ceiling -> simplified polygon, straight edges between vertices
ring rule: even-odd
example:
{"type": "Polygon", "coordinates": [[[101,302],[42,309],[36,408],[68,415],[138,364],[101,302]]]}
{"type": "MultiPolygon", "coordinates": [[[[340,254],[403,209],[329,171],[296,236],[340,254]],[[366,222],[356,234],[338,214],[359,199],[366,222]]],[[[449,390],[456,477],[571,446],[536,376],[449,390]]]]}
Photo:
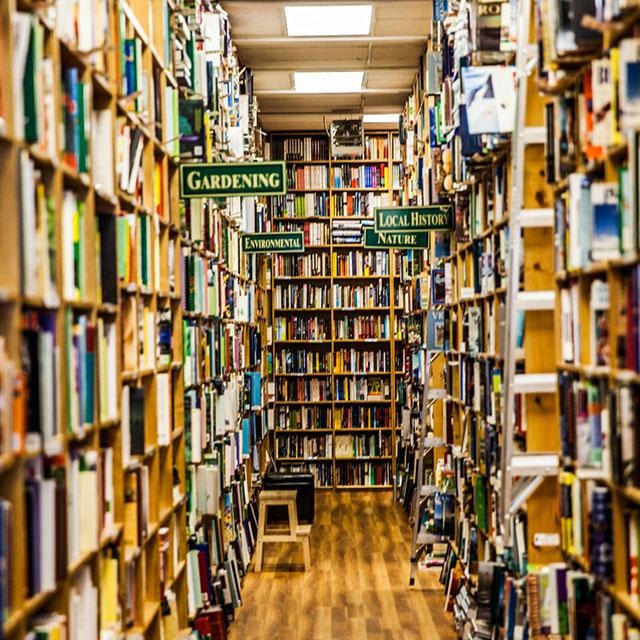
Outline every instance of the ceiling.
{"type": "Polygon", "coordinates": [[[287,130],[321,130],[325,128],[323,117],[333,118],[364,113],[400,113],[412,86],[421,56],[426,46],[432,4],[431,0],[322,0],[318,1],[224,0],[220,3],[230,17],[232,37],[242,63],[254,71],[254,90],[258,98],[261,127],[268,131],[287,130]],[[309,5],[373,4],[372,31],[366,36],[314,37],[288,37],[283,9],[285,5],[309,5]],[[348,71],[364,71],[364,90],[358,93],[338,94],[296,94],[293,88],[293,71],[348,71]]]}

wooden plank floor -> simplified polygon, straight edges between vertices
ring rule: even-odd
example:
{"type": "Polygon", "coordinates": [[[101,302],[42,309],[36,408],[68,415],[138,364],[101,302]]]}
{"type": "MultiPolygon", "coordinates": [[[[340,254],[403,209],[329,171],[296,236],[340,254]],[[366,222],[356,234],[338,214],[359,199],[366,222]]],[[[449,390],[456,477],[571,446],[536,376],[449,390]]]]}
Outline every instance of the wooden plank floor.
{"type": "Polygon", "coordinates": [[[230,640],[262,639],[267,640],[360,640],[452,640],[456,638],[450,614],[443,612],[444,593],[437,579],[438,571],[419,572],[416,587],[408,588],[411,531],[403,510],[393,503],[390,492],[320,492],[316,493],[316,517],[311,536],[311,571],[304,573],[301,544],[266,544],[262,574],[253,573],[253,565],[245,579],[242,594],[244,603],[230,629],[230,640]]]}

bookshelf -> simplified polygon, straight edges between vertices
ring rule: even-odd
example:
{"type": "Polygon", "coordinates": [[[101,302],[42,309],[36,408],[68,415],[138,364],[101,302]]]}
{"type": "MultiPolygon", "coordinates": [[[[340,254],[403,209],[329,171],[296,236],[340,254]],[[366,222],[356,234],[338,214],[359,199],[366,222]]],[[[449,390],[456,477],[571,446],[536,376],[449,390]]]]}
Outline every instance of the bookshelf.
{"type": "MultiPolygon", "coordinates": [[[[570,43],[558,34],[554,4],[538,2],[531,32],[541,35],[539,69],[529,75],[525,123],[546,134],[526,150],[524,207],[536,214],[523,225],[522,242],[524,258],[520,274],[517,374],[544,374],[544,389],[516,395],[515,451],[558,451],[562,463],[558,477],[549,477],[524,501],[512,522],[513,547],[505,549],[499,520],[500,486],[496,476],[504,443],[502,417],[506,304],[509,229],[510,151],[509,136],[469,133],[469,103],[451,94],[461,89],[451,84],[456,55],[444,16],[435,14],[432,36],[402,116],[406,133],[403,205],[452,202],[457,219],[450,239],[433,233],[429,252],[408,254],[402,267],[403,315],[410,371],[407,380],[409,431],[404,431],[398,454],[399,494],[411,518],[419,518],[424,530],[442,537],[428,547],[430,560],[442,564],[441,577],[457,629],[465,629],[472,607],[487,621],[483,634],[518,635],[527,623],[529,634],[539,638],[558,633],[576,639],[589,631],[605,639],[636,633],[640,622],[637,576],[637,478],[634,464],[637,403],[636,315],[638,118],[624,82],[637,58],[640,17],[637,6],[604,7],[604,14],[586,17],[574,51],[560,51],[570,43]],[[438,325],[442,353],[432,362],[430,386],[445,389],[443,397],[432,404],[429,438],[444,440],[427,455],[425,482],[439,497],[417,514],[412,510],[416,471],[418,413],[429,337],[438,325]],[[490,609],[504,605],[505,619],[490,618],[490,609]],[[498,584],[505,598],[500,604],[490,592],[498,584]],[[549,584],[559,589],[549,599],[549,584]]],[[[480,14],[470,21],[468,54],[476,72],[488,64],[514,62],[506,38],[496,51],[484,36],[480,14]]],[[[456,20],[466,22],[475,8],[459,8],[456,20]]]]}
{"type": "MultiPolygon", "coordinates": [[[[160,112],[175,83],[163,29],[126,3],[95,1],[85,4],[91,18],[74,29],[62,12],[72,10],[74,2],[37,6],[29,2],[3,2],[0,18],[3,63],[0,146],[3,189],[9,206],[2,222],[3,252],[1,326],[3,407],[1,449],[2,540],[5,558],[10,556],[10,570],[2,571],[2,637],[21,638],[47,624],[50,632],[67,627],[69,637],[114,637],[127,626],[132,636],[160,637],[160,603],[169,601],[175,623],[186,624],[185,539],[181,523],[185,519],[184,482],[174,483],[173,469],[183,455],[179,359],[170,347],[179,338],[170,320],[178,311],[179,282],[173,287],[170,247],[178,242],[177,153],[175,124],[160,112]],[[135,101],[123,80],[122,52],[125,40],[137,43],[138,64],[135,76],[149,83],[135,101]],[[131,154],[125,167],[122,154],[131,154]]],[[[159,16],[169,17],[168,3],[158,2],[159,16]]]]}
{"type": "Polygon", "coordinates": [[[397,137],[387,132],[366,132],[364,159],[337,159],[330,156],[328,136],[313,133],[273,133],[270,140],[270,157],[287,161],[288,195],[272,201],[272,222],[274,230],[303,230],[305,234],[305,253],[273,257],[273,319],[274,339],[273,362],[275,395],[274,416],[276,459],[290,468],[308,468],[316,477],[317,487],[342,489],[391,488],[395,483],[395,439],[400,392],[398,379],[402,357],[395,251],[364,249],[362,227],[372,223],[374,207],[391,205],[398,199],[400,171],[397,137]]]}
{"type": "Polygon", "coordinates": [[[538,80],[540,89],[547,97],[546,179],[553,191],[556,217],[554,261],[556,292],[556,365],[561,416],[560,446],[565,463],[558,490],[563,523],[561,547],[564,562],[595,578],[597,600],[632,630],[640,626],[640,611],[633,567],[637,554],[637,475],[631,457],[637,449],[629,438],[637,430],[637,404],[629,399],[637,396],[637,349],[631,336],[636,333],[638,300],[633,293],[638,261],[638,162],[638,125],[628,91],[627,68],[636,61],[640,13],[635,5],[611,15],[591,38],[576,66],[567,67],[566,53],[544,49],[544,72],[538,80]],[[589,94],[594,99],[585,113],[580,113],[572,127],[567,127],[561,119],[574,111],[572,101],[583,101],[589,94]],[[610,524],[599,537],[592,532],[602,510],[610,515],[610,524]],[[558,146],[559,139],[566,133],[577,136],[573,144],[558,146]],[[587,433],[583,410],[597,428],[587,433]],[[563,74],[548,71],[555,58],[563,74]],[[601,562],[598,556],[604,548],[612,550],[601,562]],[[575,199],[584,193],[585,203],[575,199]]]}
{"type": "Polygon", "coordinates": [[[264,458],[260,443],[268,425],[262,399],[268,373],[266,274],[263,260],[240,254],[240,234],[264,228],[264,204],[255,198],[181,202],[178,170],[182,159],[249,160],[261,154],[249,72],[241,69],[229,44],[227,16],[205,1],[194,22],[191,3],[160,0],[35,3],[11,0],[0,7],[1,78],[0,115],[1,180],[8,207],[0,225],[5,262],[0,279],[0,590],[2,638],[22,638],[32,631],[47,637],[65,630],[68,638],[175,638],[184,627],[204,625],[199,615],[204,606],[220,604],[227,620],[241,601],[240,586],[254,544],[252,498],[264,458]],[[178,129],[179,116],[194,125],[194,94],[202,90],[203,76],[194,77],[193,62],[203,62],[196,40],[205,41],[218,68],[207,68],[219,84],[217,111],[198,140],[178,129]],[[201,583],[197,564],[204,553],[210,561],[212,584],[201,583]],[[76,22],[71,18],[79,3],[89,19],[76,22]]]}

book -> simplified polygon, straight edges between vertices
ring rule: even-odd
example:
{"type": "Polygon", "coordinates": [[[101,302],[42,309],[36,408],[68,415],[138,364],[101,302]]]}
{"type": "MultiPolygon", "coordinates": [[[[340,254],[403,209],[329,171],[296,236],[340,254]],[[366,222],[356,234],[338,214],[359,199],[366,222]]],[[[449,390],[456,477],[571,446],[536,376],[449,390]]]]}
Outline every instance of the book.
{"type": "Polygon", "coordinates": [[[591,283],[590,298],[590,322],[591,330],[590,334],[591,354],[591,363],[596,366],[609,366],[611,362],[611,358],[609,342],[609,286],[607,282],[602,280],[596,279],[591,283]]]}
{"type": "Polygon", "coordinates": [[[90,324],[87,316],[81,313],[75,313],[69,308],[65,315],[65,352],[67,365],[66,369],[67,425],[67,432],[82,435],[87,427],[93,424],[95,417],[95,391],[94,393],[96,334],[94,325],[90,324]]]}
{"type": "Polygon", "coordinates": [[[63,192],[62,211],[62,230],[63,294],[66,300],[83,300],[86,294],[86,259],[87,254],[86,237],[86,204],[73,191],[67,190],[63,192]]]}
{"type": "Polygon", "coordinates": [[[427,316],[427,350],[432,351],[442,351],[446,349],[447,340],[446,337],[445,314],[443,311],[439,311],[429,310],[427,316]]]}
{"type": "Polygon", "coordinates": [[[512,133],[515,119],[514,86],[514,67],[484,66],[482,67],[462,67],[462,84],[466,102],[466,110],[470,134],[495,133],[512,133]]]}
{"type": "Polygon", "coordinates": [[[593,215],[591,248],[590,255],[592,261],[615,259],[620,256],[619,234],[620,224],[618,201],[618,183],[606,183],[594,182],[591,186],[591,203],[593,215]]]}
{"type": "Polygon", "coordinates": [[[93,180],[97,190],[110,196],[115,194],[114,159],[113,131],[114,125],[112,111],[108,109],[92,110],[91,130],[91,154],[96,160],[93,165],[93,180]]]}
{"type": "Polygon", "coordinates": [[[625,38],[619,42],[619,68],[618,75],[619,81],[618,92],[622,126],[626,128],[637,126],[640,122],[640,87],[638,79],[640,71],[640,38],[625,38]]]}
{"type": "Polygon", "coordinates": [[[142,387],[135,387],[129,386],[129,403],[130,421],[128,426],[130,435],[130,454],[136,456],[144,456],[146,452],[146,430],[145,397],[145,389],[142,387]]]}

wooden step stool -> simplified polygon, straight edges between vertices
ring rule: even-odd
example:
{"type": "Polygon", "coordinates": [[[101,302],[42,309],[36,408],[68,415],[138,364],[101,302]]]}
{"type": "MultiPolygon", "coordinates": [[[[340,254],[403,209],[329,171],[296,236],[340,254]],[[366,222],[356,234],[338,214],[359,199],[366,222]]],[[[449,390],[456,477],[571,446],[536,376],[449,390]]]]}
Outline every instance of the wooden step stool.
{"type": "Polygon", "coordinates": [[[309,541],[311,525],[303,525],[298,523],[296,500],[296,491],[272,490],[263,490],[259,497],[259,522],[257,542],[255,571],[260,572],[262,567],[263,551],[264,542],[285,542],[302,543],[304,559],[305,571],[310,568],[310,552],[309,541]],[[267,510],[268,506],[287,506],[289,526],[273,525],[267,526],[267,510]]]}

